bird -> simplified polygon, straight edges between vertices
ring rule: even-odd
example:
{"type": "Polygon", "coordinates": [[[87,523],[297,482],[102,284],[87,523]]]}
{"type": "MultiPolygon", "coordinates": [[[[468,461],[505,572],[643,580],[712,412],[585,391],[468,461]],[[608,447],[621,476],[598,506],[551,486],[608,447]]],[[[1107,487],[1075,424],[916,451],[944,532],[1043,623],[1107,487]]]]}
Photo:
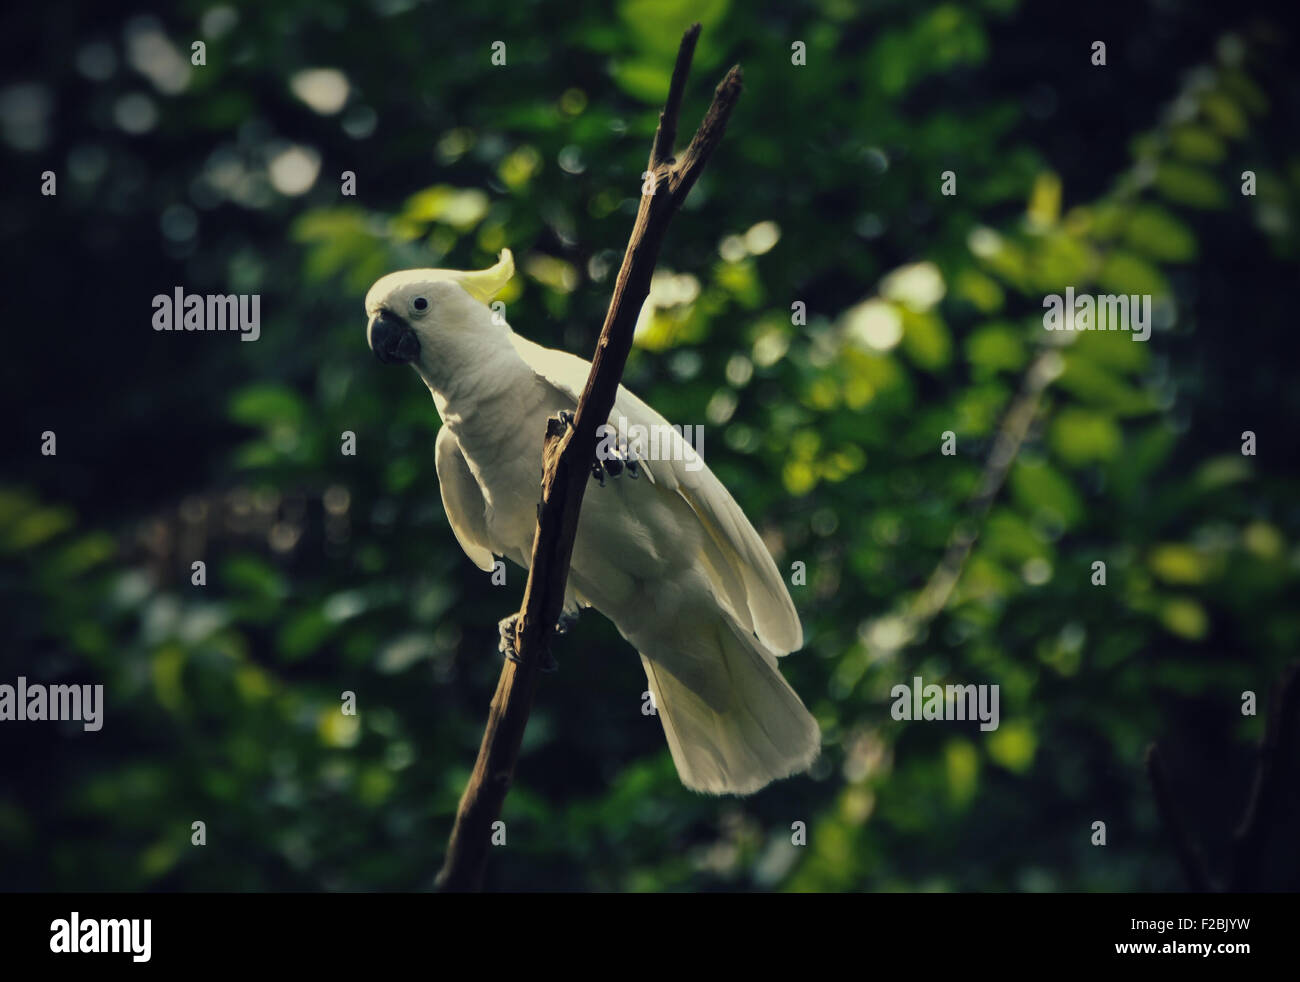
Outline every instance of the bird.
{"type": "MultiPolygon", "coordinates": [[[[715,795],[748,795],[779,779],[807,771],[820,753],[819,725],[779,669],[778,658],[803,647],[802,627],[790,593],[760,536],[727,489],[665,418],[621,385],[611,417],[665,434],[656,455],[645,455],[643,447],[619,448],[592,466],[602,486],[589,488],[581,508],[559,630],[587,607],[606,616],[639,655],[679,778],[692,791],[715,795]]],[[[493,300],[515,273],[512,253],[503,248],[495,265],[485,270],[408,269],[378,278],[365,297],[367,344],[382,363],[412,366],[430,392],[442,424],[433,446],[441,499],[453,534],[469,560],[489,572],[499,556],[529,569],[543,469],[542,444],[549,418],[572,418],[592,365],[582,357],[541,346],[515,333],[493,300]]],[[[512,617],[501,622],[502,648],[511,657],[512,617]]]]}

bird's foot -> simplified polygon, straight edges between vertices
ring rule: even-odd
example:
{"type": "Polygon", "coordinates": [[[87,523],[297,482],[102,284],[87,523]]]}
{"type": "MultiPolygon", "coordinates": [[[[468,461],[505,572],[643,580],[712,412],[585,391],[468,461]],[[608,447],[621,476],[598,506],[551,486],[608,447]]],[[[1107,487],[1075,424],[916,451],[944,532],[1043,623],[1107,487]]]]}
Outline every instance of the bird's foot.
{"type": "MultiPolygon", "coordinates": [[[[516,612],[502,619],[499,623],[499,632],[500,636],[499,649],[506,659],[517,664],[522,663],[517,650],[517,623],[520,615],[516,612]]],[[[558,663],[548,650],[545,661],[539,666],[542,672],[554,672],[558,670],[558,663]]],[[[565,619],[562,613],[560,623],[565,625],[565,631],[572,621],[565,624],[565,619]]],[[[559,623],[556,631],[562,633],[559,623]]],[[[576,614],[572,618],[576,620],[576,614]]]]}
{"type": "Polygon", "coordinates": [[[506,659],[519,664],[520,660],[516,651],[516,629],[519,616],[517,612],[502,619],[499,623],[499,650],[506,659]]]}
{"type": "MultiPolygon", "coordinates": [[[[591,475],[601,487],[605,486],[606,476],[617,477],[625,473],[632,479],[639,479],[642,471],[642,466],[636,453],[625,445],[605,448],[603,439],[597,446],[596,456],[591,465],[591,475]]],[[[575,420],[575,413],[568,410],[561,410],[556,417],[560,425],[572,430],[575,420]]]]}
{"type": "Polygon", "coordinates": [[[566,634],[578,621],[581,613],[576,609],[562,611],[558,619],[555,630],[557,634],[566,634]]]}
{"type": "MultiPolygon", "coordinates": [[[[593,476],[600,478],[600,471],[612,477],[617,477],[625,473],[632,479],[639,479],[642,469],[639,459],[634,451],[624,445],[619,447],[611,447],[603,451],[606,456],[602,457],[602,450],[598,447],[597,454],[597,459],[593,464],[593,476]]],[[[603,487],[603,478],[599,481],[603,487]]]]}

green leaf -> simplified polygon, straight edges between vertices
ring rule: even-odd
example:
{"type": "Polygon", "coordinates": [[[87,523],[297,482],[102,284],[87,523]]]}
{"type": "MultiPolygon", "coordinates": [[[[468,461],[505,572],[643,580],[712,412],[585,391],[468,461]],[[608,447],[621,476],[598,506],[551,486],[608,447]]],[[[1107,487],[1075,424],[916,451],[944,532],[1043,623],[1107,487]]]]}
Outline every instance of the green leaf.
{"type": "Polygon", "coordinates": [[[1151,360],[1151,345],[1132,341],[1130,336],[1110,332],[1092,331],[1079,333],[1067,354],[1067,367],[1070,360],[1088,360],[1100,366],[1126,373],[1135,373],[1146,369],[1151,360]]]}
{"type": "Polygon", "coordinates": [[[1028,358],[1021,332],[1005,323],[996,323],[979,328],[969,336],[965,344],[967,357],[973,366],[987,373],[1002,371],[1011,372],[1020,371],[1028,358]]]}
{"type": "Polygon", "coordinates": [[[1109,416],[1076,408],[1068,408],[1061,411],[1051,426],[1050,443],[1057,454],[1067,463],[1077,467],[1112,459],[1118,452],[1123,441],[1119,428],[1109,416]]]}
{"type": "Polygon", "coordinates": [[[1198,641],[1204,638],[1208,630],[1209,621],[1204,608],[1197,602],[1189,598],[1178,597],[1166,601],[1161,607],[1159,614],[1161,621],[1170,632],[1191,641],[1198,641]]]}
{"type": "Polygon", "coordinates": [[[232,396],[229,406],[229,415],[233,420],[252,426],[270,427],[276,425],[299,426],[306,416],[306,406],[299,394],[286,386],[270,383],[254,383],[241,389],[232,396]]]}
{"type": "Polygon", "coordinates": [[[1047,558],[1049,554],[1047,543],[1041,534],[1032,525],[1013,510],[1006,508],[994,509],[987,518],[980,542],[992,555],[1016,567],[1031,559],[1047,558]]]}
{"type": "Polygon", "coordinates": [[[1103,294],[1149,295],[1156,297],[1166,297],[1172,293],[1167,281],[1157,268],[1138,256],[1122,250],[1114,250],[1107,255],[1097,275],[1097,282],[1103,294]]]}
{"type": "Polygon", "coordinates": [[[953,297],[970,302],[981,313],[991,314],[1000,310],[1004,302],[1004,291],[996,281],[974,269],[968,268],[958,273],[953,282],[953,297]]]}
{"type": "Polygon", "coordinates": [[[280,572],[260,558],[252,556],[235,556],[223,563],[221,581],[228,586],[241,590],[261,599],[270,600],[280,600],[289,593],[286,584],[280,572]]]}
{"type": "Polygon", "coordinates": [[[1209,579],[1213,572],[1213,565],[1208,555],[1193,547],[1177,543],[1165,543],[1154,548],[1150,554],[1148,562],[1155,575],[1166,583],[1178,585],[1190,585],[1202,583],[1209,579]]]}
{"type": "Polygon", "coordinates": [[[1197,246],[1195,236],[1188,227],[1163,209],[1154,205],[1143,205],[1135,208],[1125,229],[1125,241],[1137,251],[1155,259],[1170,262],[1185,262],[1196,258],[1197,246]]]}
{"type": "Polygon", "coordinates": [[[314,606],[295,615],[287,621],[278,633],[277,644],[280,656],[287,661],[299,661],[313,654],[336,629],[336,625],[317,607],[314,606]]]}
{"type": "Polygon", "coordinates": [[[9,552],[18,552],[37,546],[71,528],[74,524],[75,519],[72,511],[65,507],[37,507],[19,517],[5,529],[0,537],[0,551],[9,552]]]}
{"type": "MultiPolygon", "coordinates": [[[[1119,416],[1137,415],[1152,412],[1155,408],[1150,397],[1089,358],[1070,351],[1065,354],[1065,370],[1055,384],[1093,406],[1106,409],[1119,416]]],[[[1134,347],[1128,337],[1108,333],[1091,335],[1106,340],[1117,346],[1134,347]]]]}
{"type": "Polygon", "coordinates": [[[670,85],[672,63],[659,59],[637,58],[616,62],[612,69],[613,80],[626,93],[644,102],[651,103],[661,102],[670,85]]]}
{"type": "Polygon", "coordinates": [[[996,763],[1016,773],[1023,773],[1031,766],[1036,753],[1037,739],[1032,727],[1026,720],[1004,721],[988,738],[988,751],[990,756],[996,763]]]}
{"type": "Polygon", "coordinates": [[[1220,133],[1226,136],[1238,139],[1244,136],[1248,130],[1248,123],[1244,112],[1229,96],[1222,92],[1209,92],[1202,102],[1202,111],[1220,133]]]}
{"type": "MultiPolygon", "coordinates": [[[[642,49],[659,54],[671,70],[683,33],[694,22],[699,22],[702,28],[697,53],[704,57],[698,64],[705,67],[714,60],[708,56],[708,46],[714,43],[712,27],[720,22],[727,12],[730,0],[620,0],[618,7],[619,16],[629,28],[628,34],[642,49]]],[[[667,82],[657,97],[658,101],[662,101],[667,92],[667,82]]]]}
{"type": "Polygon", "coordinates": [[[1205,127],[1191,124],[1173,128],[1170,134],[1170,142],[1174,152],[1185,160],[1192,163],[1217,163],[1225,156],[1226,149],[1221,138],[1205,127]]]}
{"type": "Polygon", "coordinates": [[[1218,209],[1225,206],[1226,196],[1223,187],[1209,173],[1197,167],[1169,161],[1158,166],[1155,177],[1155,187],[1168,199],[1176,203],[1203,209],[1218,209]]]}
{"type": "Polygon", "coordinates": [[[1015,464],[1010,475],[1010,485],[1014,498],[1020,506],[1032,515],[1044,515],[1067,529],[1077,523],[1084,513],[1082,498],[1065,476],[1042,459],[1022,456],[1015,464]]]}
{"type": "Polygon", "coordinates": [[[956,807],[961,808],[968,804],[975,795],[978,783],[979,757],[973,745],[966,739],[955,739],[948,742],[944,751],[945,770],[950,802],[956,807]]]}
{"type": "Polygon", "coordinates": [[[951,342],[948,330],[941,319],[932,313],[918,313],[903,307],[901,308],[904,331],[901,344],[903,349],[915,364],[931,371],[936,371],[946,366],[951,358],[951,342]]]}

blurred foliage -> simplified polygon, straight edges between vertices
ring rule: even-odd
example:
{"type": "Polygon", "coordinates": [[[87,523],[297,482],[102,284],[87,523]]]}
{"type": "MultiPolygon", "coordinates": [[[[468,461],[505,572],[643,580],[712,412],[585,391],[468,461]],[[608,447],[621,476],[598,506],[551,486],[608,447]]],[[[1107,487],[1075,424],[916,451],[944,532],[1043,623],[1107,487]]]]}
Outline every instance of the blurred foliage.
{"type": "MultiPolygon", "coordinates": [[[[27,723],[0,725],[0,886],[13,889],[421,889],[431,885],[498,674],[495,622],[518,605],[523,574],[497,589],[460,553],[443,516],[431,454],[438,416],[415,376],[378,366],[365,347],[361,297],[374,278],[403,266],[485,267],[507,245],[521,268],[503,298],[517,332],[587,356],[604,315],[681,30],[694,18],[705,23],[682,123],[692,126],[726,65],[744,63],[746,92],[721,149],[671,230],[624,382],[676,422],[706,424],[706,456],[768,540],[782,570],[805,561],[808,585],[792,588],[808,644],[782,666],[824,728],[824,754],[812,772],[743,800],[697,797],[679,786],[657,719],[640,715],[644,676],[629,646],[595,613],[564,639],[533,715],[489,884],[501,889],[1130,890],[1181,886],[1140,771],[1145,743],[1165,739],[1191,825],[1221,860],[1263,720],[1240,715],[1243,689],[1264,695],[1300,635],[1300,537],[1294,439],[1300,399],[1288,373],[1300,177],[1293,39],[1232,9],[1092,3],[1089,30],[1109,40],[1109,66],[1092,68],[1088,38],[1048,2],[755,4],[622,1],[614,9],[387,0],[165,5],[136,14],[57,0],[4,12],[7,52],[0,109],[12,165],[1,223],[12,275],[6,474],[0,493],[0,575],[12,639],[0,657],[0,680],[104,682],[108,703],[102,732],[27,723]],[[947,605],[933,621],[909,627],[905,613],[960,524],[1006,410],[1034,365],[1049,378],[1030,431],[947,605]],[[261,292],[262,339],[154,334],[149,299],[180,284],[192,292],[261,292]],[[1001,728],[893,722],[888,692],[910,678],[1001,685],[1001,728]],[[1153,337],[1044,332],[1041,297],[1065,290],[1153,294],[1153,337]],[[58,171],[58,198],[35,194],[43,169],[58,171]],[[42,431],[58,433],[58,456],[38,455],[42,431]],[[194,39],[206,40],[207,65],[187,65],[194,39]],[[189,845],[194,820],[207,822],[207,847],[189,845]],[[1241,431],[1258,434],[1258,456],[1241,455],[1241,431]],[[1089,844],[1095,820],[1108,822],[1108,846],[1089,844]],[[356,693],[359,716],[340,714],[340,693],[356,693]],[[193,560],[207,562],[207,586],[191,585],[193,560]],[[791,845],[791,823],[807,823],[807,847],[791,845]],[[1257,173],[1257,196],[1240,194],[1245,169],[1257,173]],[[793,41],[806,43],[807,66],[791,65],[793,41]],[[355,173],[357,196],[340,195],[343,171],[355,173]],[[948,429],[960,452],[938,453],[948,429]]],[[[1275,843],[1270,885],[1296,885],[1297,844],[1275,843]]]]}

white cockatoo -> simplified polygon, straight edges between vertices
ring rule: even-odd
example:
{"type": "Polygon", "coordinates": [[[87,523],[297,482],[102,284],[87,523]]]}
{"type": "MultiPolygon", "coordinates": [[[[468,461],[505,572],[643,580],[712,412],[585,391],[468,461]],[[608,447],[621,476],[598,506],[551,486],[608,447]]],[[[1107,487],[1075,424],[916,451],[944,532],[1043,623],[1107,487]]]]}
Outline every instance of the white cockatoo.
{"type": "MultiPolygon", "coordinates": [[[[727,490],[675,432],[656,455],[605,468],[623,477],[601,485],[584,496],[571,562],[565,613],[590,605],[605,614],[639,653],[679,776],[685,785],[700,792],[745,794],[808,768],[819,752],[819,726],[778,669],[777,657],[802,647],[802,627],[787,589],[759,535],[727,490]]],[[[488,304],[515,272],[509,249],[495,266],[483,271],[415,269],[385,275],[365,296],[368,345],[384,363],[410,363],[429,388],[443,424],[435,443],[436,467],[447,517],[463,551],[483,571],[492,571],[496,555],[528,568],[531,556],[542,473],[542,449],[547,417],[574,412],[591,364],[575,355],[545,348],[517,335],[488,304]]],[[[665,418],[620,386],[613,414],[633,426],[662,426],[669,433],[665,418]]]]}

